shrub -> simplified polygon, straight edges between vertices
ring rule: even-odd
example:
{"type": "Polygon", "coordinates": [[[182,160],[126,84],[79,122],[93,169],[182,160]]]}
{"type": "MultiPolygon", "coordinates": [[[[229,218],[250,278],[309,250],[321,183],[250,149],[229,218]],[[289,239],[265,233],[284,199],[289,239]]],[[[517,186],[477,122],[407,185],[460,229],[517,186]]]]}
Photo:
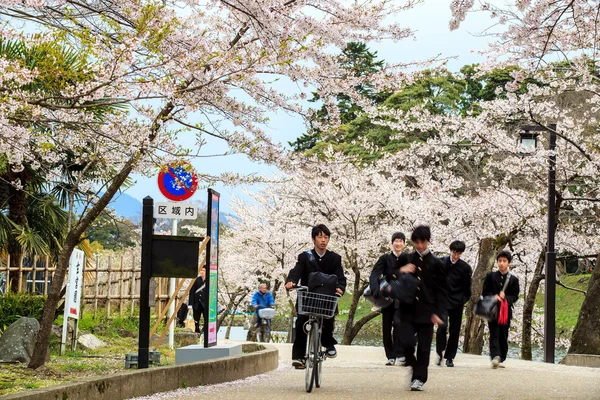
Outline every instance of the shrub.
{"type": "Polygon", "coordinates": [[[28,293],[15,293],[9,292],[0,296],[0,334],[13,323],[22,317],[29,317],[37,319],[39,321],[41,318],[46,298],[45,296],[35,295],[28,293]]]}

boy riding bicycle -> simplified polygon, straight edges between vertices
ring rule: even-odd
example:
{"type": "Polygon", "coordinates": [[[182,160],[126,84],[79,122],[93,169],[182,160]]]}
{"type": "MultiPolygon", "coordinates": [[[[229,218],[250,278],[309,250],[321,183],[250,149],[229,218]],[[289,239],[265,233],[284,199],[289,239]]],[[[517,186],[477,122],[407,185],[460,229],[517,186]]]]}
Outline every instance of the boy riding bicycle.
{"type": "MultiPolygon", "coordinates": [[[[346,286],[346,278],[344,274],[341,262],[341,256],[336,253],[326,250],[331,233],[325,225],[321,224],[312,228],[311,236],[314,245],[314,249],[309,251],[303,252],[299,255],[295,266],[289,273],[286,282],[285,287],[289,290],[298,285],[308,286],[308,278],[311,273],[316,272],[337,276],[337,283],[335,291],[339,296],[344,293],[346,286]]],[[[303,327],[309,318],[305,315],[298,315],[296,323],[296,337],[292,349],[293,366],[297,369],[305,369],[305,358],[307,335],[303,327]]],[[[337,342],[333,336],[333,331],[335,323],[333,318],[323,320],[323,326],[321,340],[322,346],[326,348],[327,356],[332,358],[337,355],[335,345],[337,342]]]]}

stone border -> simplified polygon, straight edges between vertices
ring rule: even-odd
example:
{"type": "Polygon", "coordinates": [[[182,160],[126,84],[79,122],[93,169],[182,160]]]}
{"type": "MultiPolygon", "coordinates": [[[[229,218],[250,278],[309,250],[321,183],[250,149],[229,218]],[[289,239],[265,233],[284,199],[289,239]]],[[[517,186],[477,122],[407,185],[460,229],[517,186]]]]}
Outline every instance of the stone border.
{"type": "Polygon", "coordinates": [[[569,365],[574,366],[580,366],[587,367],[600,368],[600,355],[575,354],[567,354],[565,358],[561,362],[561,364],[569,365]]]}
{"type": "MultiPolygon", "coordinates": [[[[278,368],[278,350],[272,346],[255,352],[219,359],[187,364],[152,368],[121,373],[100,377],[91,378],[76,382],[44,388],[35,389],[25,392],[0,397],[3,400],[109,400],[128,399],[141,396],[146,396],[161,392],[165,392],[183,388],[214,384],[233,381],[268,372],[278,368]]],[[[252,351],[252,345],[243,345],[243,351],[252,351]]]]}

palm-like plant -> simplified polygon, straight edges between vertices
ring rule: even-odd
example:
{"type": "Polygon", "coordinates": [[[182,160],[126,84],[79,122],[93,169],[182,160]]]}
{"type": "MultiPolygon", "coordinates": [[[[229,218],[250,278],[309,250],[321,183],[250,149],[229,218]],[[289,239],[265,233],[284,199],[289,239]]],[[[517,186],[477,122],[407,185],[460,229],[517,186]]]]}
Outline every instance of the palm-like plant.
{"type": "MultiPolygon", "coordinates": [[[[0,153],[0,252],[10,254],[12,268],[18,267],[23,254],[56,256],[60,250],[67,229],[69,212],[64,210],[82,195],[77,190],[75,172],[79,173],[85,169],[87,174],[96,174],[93,168],[87,169],[76,162],[75,158],[63,160],[58,164],[45,167],[61,171],[61,181],[52,183],[44,181],[39,171],[26,164],[22,170],[16,171],[4,156],[0,153]],[[11,182],[19,181],[22,189],[14,187],[11,182]]],[[[30,82],[18,89],[46,99],[46,107],[51,108],[55,105],[64,106],[78,100],[62,97],[63,90],[75,84],[87,81],[92,78],[86,55],[64,46],[59,40],[35,40],[33,46],[22,40],[11,40],[0,37],[0,57],[18,63],[23,67],[37,71],[36,77],[30,82]]],[[[100,99],[79,104],[100,123],[106,115],[124,107],[117,99],[100,99]]],[[[42,120],[30,121],[26,109],[16,111],[12,123],[37,131],[50,131],[56,128],[55,123],[42,120]]],[[[9,280],[13,290],[17,291],[18,272],[12,271],[9,280]]],[[[66,128],[73,130],[86,129],[85,126],[70,125],[66,128]]]]}

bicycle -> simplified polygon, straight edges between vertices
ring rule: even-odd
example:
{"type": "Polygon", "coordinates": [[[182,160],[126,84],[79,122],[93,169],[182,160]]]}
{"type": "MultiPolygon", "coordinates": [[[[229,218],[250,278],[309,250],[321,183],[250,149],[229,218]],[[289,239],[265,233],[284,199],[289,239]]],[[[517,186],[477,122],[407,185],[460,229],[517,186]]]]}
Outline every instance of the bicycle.
{"type": "Polygon", "coordinates": [[[319,388],[322,382],[322,363],[327,357],[327,353],[323,351],[321,344],[321,338],[323,323],[323,319],[328,319],[333,317],[335,313],[339,296],[335,295],[328,295],[310,292],[306,286],[300,286],[293,288],[298,290],[298,297],[297,301],[298,309],[298,314],[310,317],[303,327],[307,332],[305,380],[305,385],[306,391],[310,393],[312,391],[313,385],[319,388]]]}
{"type": "Polygon", "coordinates": [[[271,321],[275,315],[275,310],[272,308],[263,308],[256,311],[261,320],[261,324],[257,328],[257,341],[267,343],[271,340],[271,321]]]}

